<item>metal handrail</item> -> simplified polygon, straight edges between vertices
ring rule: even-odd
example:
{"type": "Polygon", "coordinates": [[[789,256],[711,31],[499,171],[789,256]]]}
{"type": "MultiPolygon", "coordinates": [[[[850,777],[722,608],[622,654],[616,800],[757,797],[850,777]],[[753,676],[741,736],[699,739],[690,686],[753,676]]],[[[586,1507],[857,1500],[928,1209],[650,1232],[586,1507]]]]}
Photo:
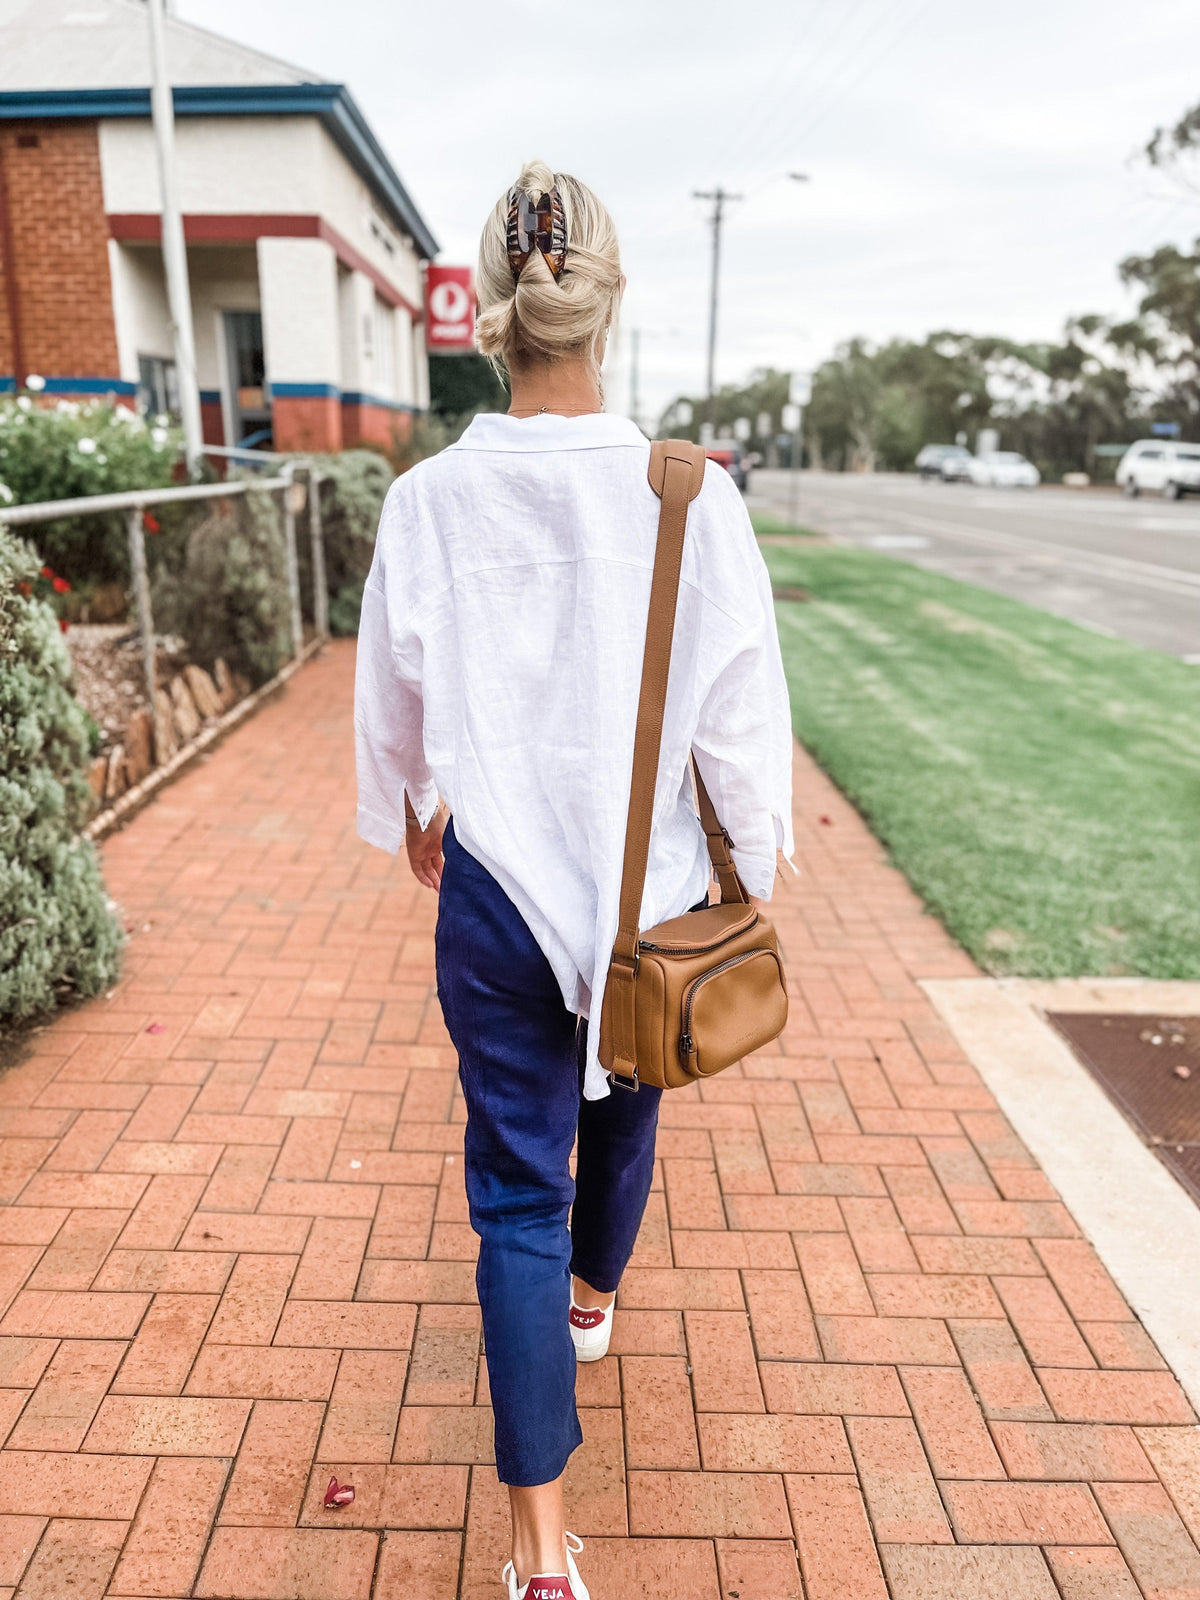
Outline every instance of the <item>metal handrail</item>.
{"type": "Polygon", "coordinates": [[[203,484],[164,488],[124,491],[58,500],[0,507],[0,524],[13,526],[48,521],[68,516],[79,516],[134,509],[143,510],[152,505],[182,502],[286,488],[292,480],[289,475],[270,479],[236,480],[218,485],[203,484]]]}
{"type": "Polygon", "coordinates": [[[0,506],[0,526],[27,526],[71,516],[84,516],[108,512],[124,512],[149,711],[157,722],[158,712],[155,638],[145,548],[143,512],[153,506],[265,492],[280,494],[285,545],[293,659],[300,660],[304,647],[295,516],[305,505],[293,503],[297,469],[306,473],[308,480],[307,498],[312,559],[315,628],[320,639],[328,637],[328,605],[319,491],[323,479],[310,461],[288,459],[279,475],[272,478],[133,490],[21,505],[0,506]]]}
{"type": "Polygon", "coordinates": [[[265,462],[270,461],[308,459],[296,457],[293,453],[262,450],[255,447],[239,446],[221,446],[205,444],[202,453],[208,456],[242,459],[251,462],[256,460],[265,462]]]}

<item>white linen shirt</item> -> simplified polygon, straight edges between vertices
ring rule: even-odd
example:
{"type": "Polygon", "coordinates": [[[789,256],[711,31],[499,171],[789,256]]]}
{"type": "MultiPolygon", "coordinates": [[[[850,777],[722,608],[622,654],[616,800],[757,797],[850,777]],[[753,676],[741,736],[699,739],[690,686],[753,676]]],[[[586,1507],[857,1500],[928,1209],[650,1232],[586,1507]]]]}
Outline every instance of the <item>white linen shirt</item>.
{"type": "MultiPolygon", "coordinates": [[[[613,415],[511,417],[477,415],[457,443],[396,479],[385,501],[359,631],[355,709],[359,834],[393,854],[405,839],[405,788],[423,827],[443,797],[461,845],[489,871],[519,911],[555,973],[566,1007],[590,1018],[584,1094],[594,1100],[610,1091],[597,1057],[601,997],[615,937],[638,696],[660,501],[647,482],[649,445],[632,421],[613,415]]],[[[641,924],[646,929],[703,899],[711,874],[686,767],[692,749],[750,893],[770,897],[779,849],[791,857],[791,726],[769,582],[740,494],[725,470],[711,463],[688,518],[641,924]]]]}

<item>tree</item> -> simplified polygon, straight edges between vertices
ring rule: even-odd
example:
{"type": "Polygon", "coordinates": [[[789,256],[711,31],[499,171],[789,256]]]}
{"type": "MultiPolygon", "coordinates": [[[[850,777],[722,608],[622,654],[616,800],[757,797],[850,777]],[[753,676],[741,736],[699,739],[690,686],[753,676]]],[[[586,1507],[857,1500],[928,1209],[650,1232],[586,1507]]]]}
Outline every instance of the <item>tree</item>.
{"type": "MultiPolygon", "coordinates": [[[[729,435],[739,417],[751,422],[753,441],[759,449],[773,449],[775,436],[782,432],[782,410],[789,400],[790,373],[773,368],[755,369],[746,385],[723,385],[714,398],[714,424],[716,436],[729,435]],[[758,425],[760,417],[767,417],[769,424],[767,432],[760,432],[758,425]]],[[[680,395],[663,410],[657,429],[657,437],[683,437],[698,442],[700,426],[705,417],[706,398],[680,395]]]]}
{"type": "Polygon", "coordinates": [[[436,417],[449,423],[463,418],[463,424],[476,412],[505,410],[508,403],[508,394],[503,384],[485,357],[474,351],[451,354],[429,354],[430,408],[436,417]]]}
{"type": "Polygon", "coordinates": [[[1183,173],[1181,165],[1186,158],[1200,150],[1200,102],[1184,112],[1174,125],[1157,127],[1143,152],[1151,167],[1167,172],[1186,187],[1195,189],[1196,185],[1183,173]]]}
{"type": "Polygon", "coordinates": [[[1191,252],[1182,251],[1174,244],[1165,244],[1146,256],[1128,256],[1118,269],[1123,283],[1142,286],[1143,291],[1138,310],[1144,324],[1142,351],[1156,357],[1160,375],[1166,381],[1161,395],[1168,404],[1183,411],[1192,425],[1200,415],[1200,239],[1196,239],[1191,252]]]}

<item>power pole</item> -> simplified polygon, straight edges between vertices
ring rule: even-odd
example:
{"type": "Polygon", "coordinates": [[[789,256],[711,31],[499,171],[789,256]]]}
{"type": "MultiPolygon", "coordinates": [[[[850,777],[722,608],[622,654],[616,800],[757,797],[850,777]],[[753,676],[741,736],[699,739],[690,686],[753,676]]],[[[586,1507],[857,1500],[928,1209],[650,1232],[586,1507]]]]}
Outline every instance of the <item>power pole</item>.
{"type": "Polygon", "coordinates": [[[706,419],[710,425],[715,425],[715,360],[718,308],[720,242],[724,208],[728,202],[741,200],[743,196],[726,191],[719,185],[712,191],[693,191],[693,197],[713,201],[713,211],[710,219],[713,233],[711,275],[710,310],[708,343],[706,419]]]}
{"type": "Polygon", "coordinates": [[[203,440],[188,268],[182,217],[176,189],[173,97],[166,64],[164,14],[164,0],[148,0],[152,86],[151,90],[152,116],[159,161],[162,218],[162,247],[188,470],[194,472],[203,456],[203,440]]]}

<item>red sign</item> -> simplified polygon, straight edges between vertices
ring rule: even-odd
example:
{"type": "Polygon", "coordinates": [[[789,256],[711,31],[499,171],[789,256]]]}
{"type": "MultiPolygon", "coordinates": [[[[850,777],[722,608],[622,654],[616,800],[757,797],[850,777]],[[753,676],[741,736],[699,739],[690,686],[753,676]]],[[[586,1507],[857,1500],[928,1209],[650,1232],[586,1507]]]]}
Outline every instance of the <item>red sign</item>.
{"type": "Polygon", "coordinates": [[[475,302],[471,267],[428,265],[426,272],[426,347],[431,352],[468,352],[474,348],[474,318],[475,302]]]}

